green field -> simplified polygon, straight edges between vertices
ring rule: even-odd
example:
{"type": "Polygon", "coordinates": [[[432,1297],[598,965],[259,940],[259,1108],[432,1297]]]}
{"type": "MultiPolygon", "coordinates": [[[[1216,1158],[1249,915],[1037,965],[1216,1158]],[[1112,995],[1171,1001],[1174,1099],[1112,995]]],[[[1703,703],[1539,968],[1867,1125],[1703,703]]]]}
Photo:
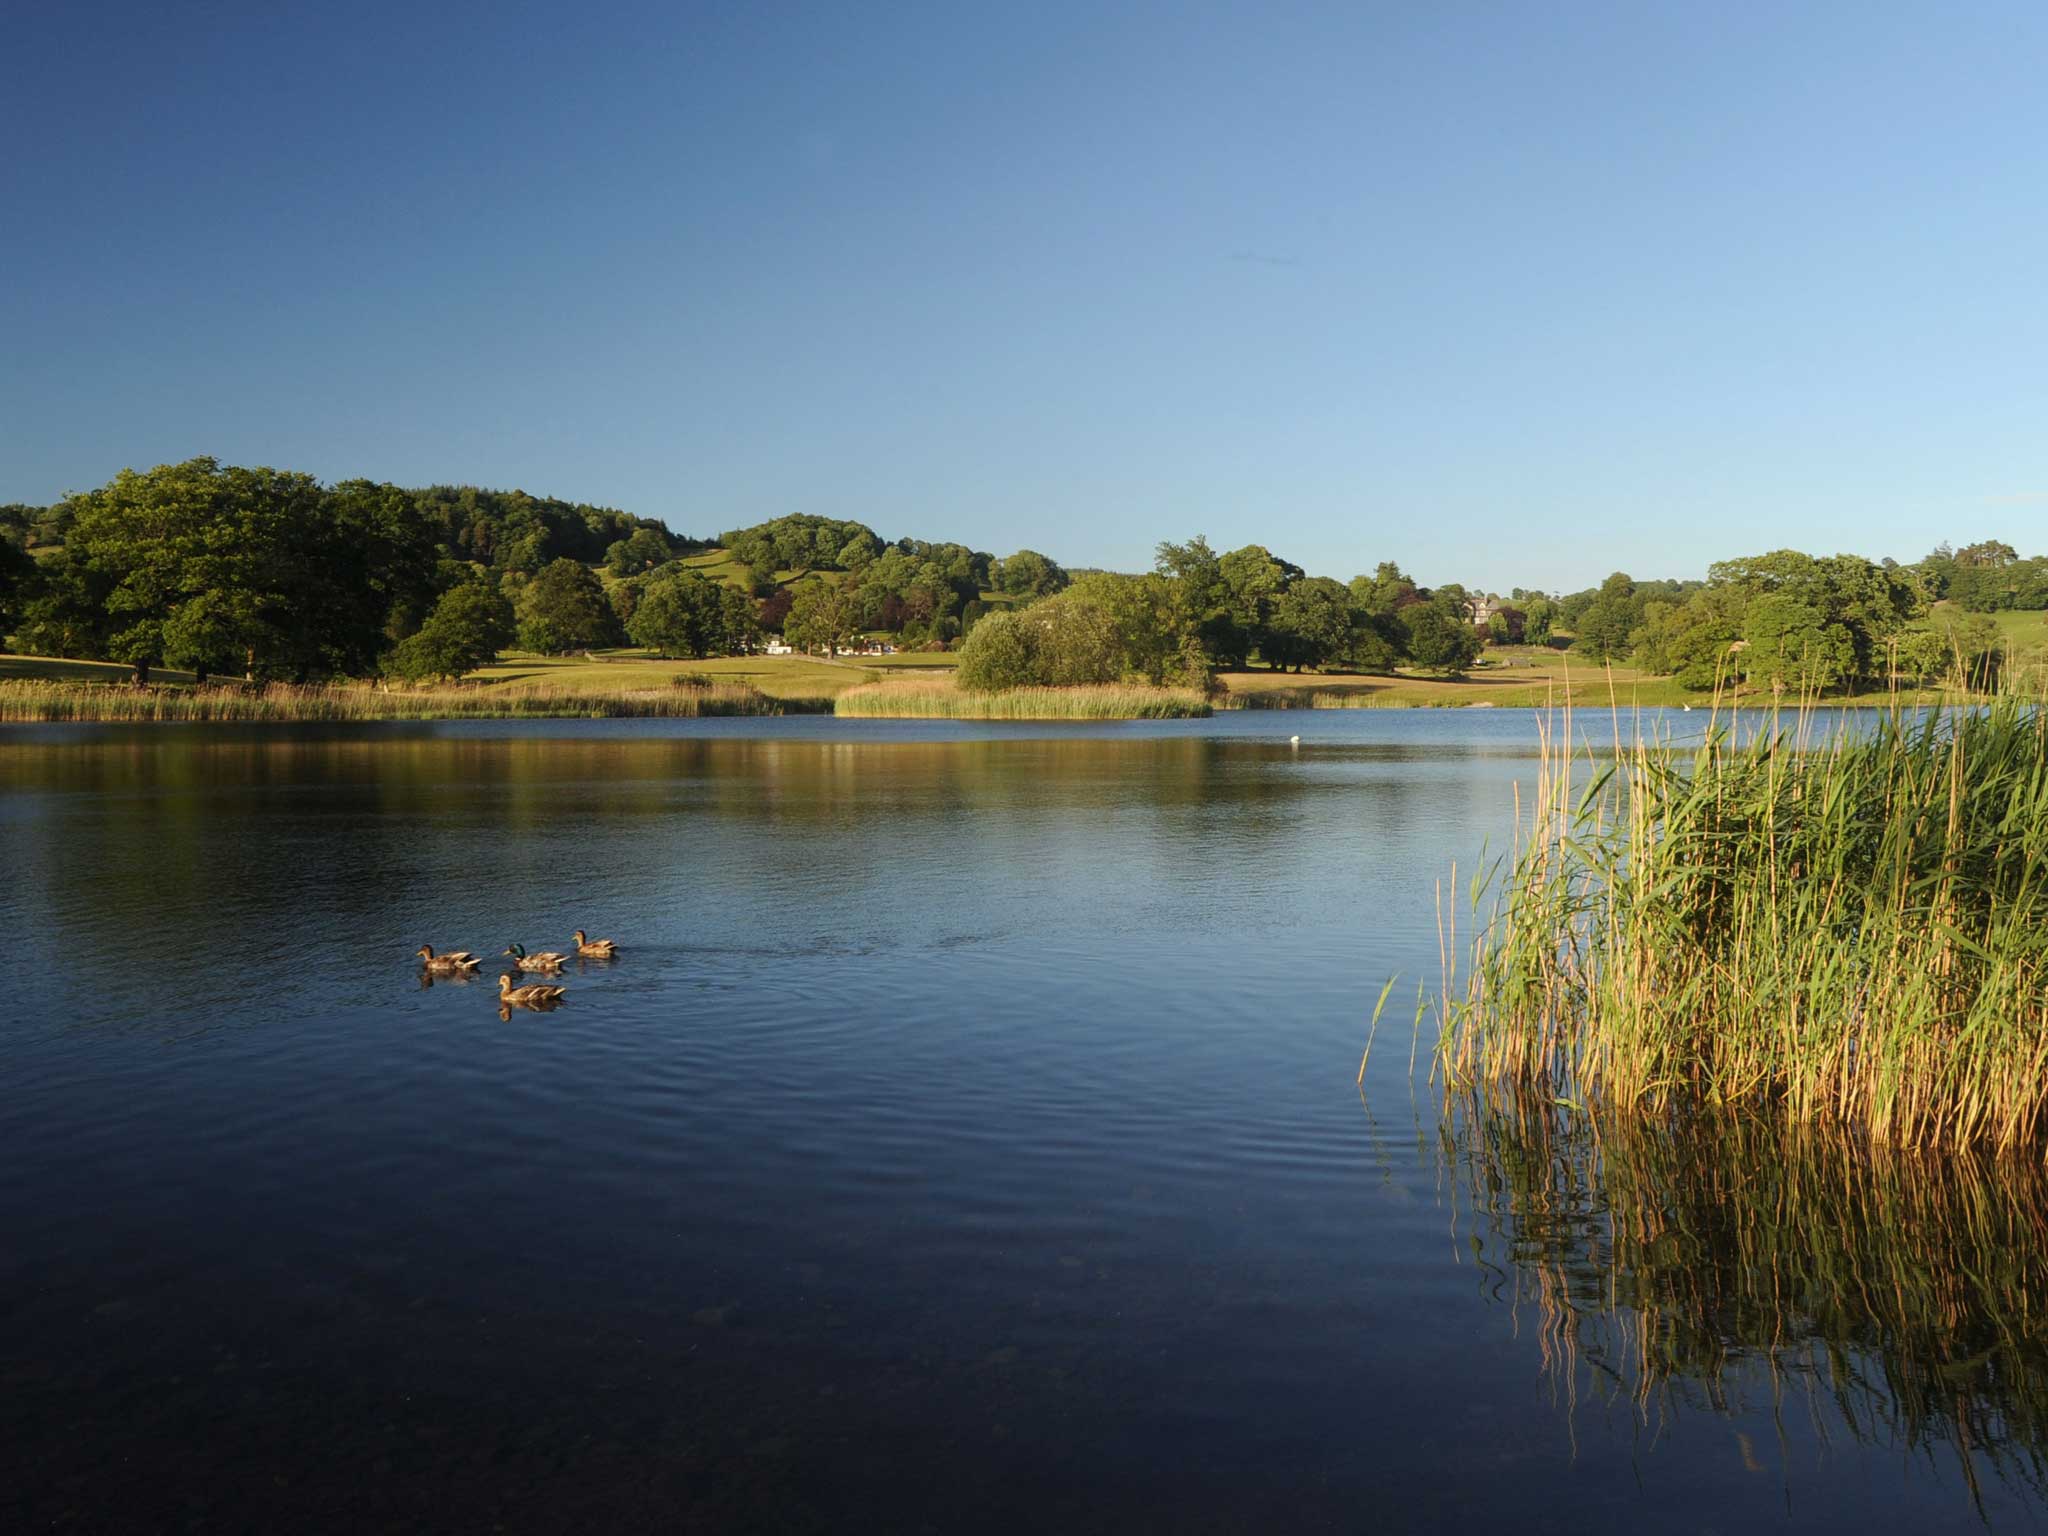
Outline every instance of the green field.
{"type": "MultiPolygon", "coordinates": [[[[1295,673],[1254,669],[1220,673],[1218,708],[1535,707],[1569,702],[1579,707],[1700,707],[1708,698],[1624,664],[1596,666],[1543,646],[1490,647],[1469,674],[1455,679],[1417,674],[1373,675],[1335,671],[1295,673]]],[[[669,686],[679,677],[748,685],[775,700],[832,699],[848,688],[891,678],[947,678],[956,669],[956,654],[907,650],[893,655],[834,658],[762,655],[691,660],[662,660],[643,650],[623,648],[558,658],[512,652],[464,681],[488,688],[539,688],[596,694],[669,686]]],[[[122,685],[132,676],[125,665],[0,654],[0,680],[122,685]]],[[[1992,615],[2022,666],[2048,666],[2048,616],[2029,611],[1992,615]]],[[[722,549],[687,559],[686,564],[737,584],[739,569],[722,549]]],[[[1821,700],[1830,706],[1887,703],[1892,695],[1875,691],[1821,700]]],[[[191,673],[161,668],[152,670],[153,685],[191,684],[191,673]]],[[[1941,695],[1922,691],[1899,696],[1906,702],[1935,702],[1941,695]]],[[[1768,705],[1770,695],[1751,693],[1739,702],[1768,705]]]]}
{"type": "MultiPolygon", "coordinates": [[[[71,660],[0,653],[0,679],[30,681],[124,684],[132,679],[132,667],[119,663],[71,660]]],[[[156,667],[151,674],[152,682],[189,684],[194,681],[192,673],[156,667]]]]}

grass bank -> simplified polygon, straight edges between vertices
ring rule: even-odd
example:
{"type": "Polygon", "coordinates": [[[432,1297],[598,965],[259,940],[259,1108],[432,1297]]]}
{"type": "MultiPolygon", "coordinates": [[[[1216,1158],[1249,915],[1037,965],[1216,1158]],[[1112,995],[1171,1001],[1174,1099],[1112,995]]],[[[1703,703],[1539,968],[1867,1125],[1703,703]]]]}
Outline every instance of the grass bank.
{"type": "Polygon", "coordinates": [[[416,689],[357,684],[298,686],[284,684],[158,687],[0,680],[0,722],[223,722],[274,723],[549,718],[685,718],[830,712],[830,698],[773,698],[744,683],[682,683],[656,687],[604,689],[542,685],[484,687],[468,684],[416,689]]]}
{"type": "Polygon", "coordinates": [[[1017,720],[1093,720],[1199,718],[1211,715],[1211,703],[1199,691],[1118,684],[1076,687],[1031,687],[984,693],[957,688],[950,679],[916,679],[856,685],[838,694],[834,711],[840,717],[877,718],[1017,720]]]}
{"type": "Polygon", "coordinates": [[[1540,775],[1513,849],[1472,884],[1471,903],[1483,925],[1468,951],[1460,951],[1450,904],[1437,1062],[1448,1089],[1510,1087],[1607,1110],[1663,1116],[1697,1105],[1770,1110],[1887,1144],[2040,1148],[2048,1125],[2048,713],[2009,698],[1978,709],[1897,710],[1856,727],[1801,713],[1739,736],[1722,723],[1696,751],[1639,739],[1618,743],[1611,759],[1573,753],[1569,716],[1557,730],[1544,723],[1540,775]]]}

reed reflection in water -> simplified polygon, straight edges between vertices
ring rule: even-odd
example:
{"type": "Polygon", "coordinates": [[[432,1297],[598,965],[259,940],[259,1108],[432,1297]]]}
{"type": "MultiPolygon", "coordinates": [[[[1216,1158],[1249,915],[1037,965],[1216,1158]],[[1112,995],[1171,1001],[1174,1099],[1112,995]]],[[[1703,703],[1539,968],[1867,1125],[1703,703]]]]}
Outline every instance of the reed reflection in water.
{"type": "Polygon", "coordinates": [[[1697,1117],[1658,1127],[1609,1118],[1597,1126],[1577,1109],[1544,1098],[1456,1097],[1438,1128],[1441,1163],[1461,1237],[1520,1326],[1533,1309],[1546,1373],[1561,1411],[1576,1418],[1591,1400],[1627,1407],[1647,1430],[1662,1432],[1682,1413],[1775,1413],[1803,1412],[1823,1443],[1845,1435],[1861,1446],[1956,1466],[1982,1513],[1990,1479],[2036,1514],[2048,1508],[2048,1335],[2042,1328],[2048,1285],[2048,1180],[2038,1162],[1963,1155],[1877,1154],[1841,1138],[1758,1118],[1697,1117]]]}

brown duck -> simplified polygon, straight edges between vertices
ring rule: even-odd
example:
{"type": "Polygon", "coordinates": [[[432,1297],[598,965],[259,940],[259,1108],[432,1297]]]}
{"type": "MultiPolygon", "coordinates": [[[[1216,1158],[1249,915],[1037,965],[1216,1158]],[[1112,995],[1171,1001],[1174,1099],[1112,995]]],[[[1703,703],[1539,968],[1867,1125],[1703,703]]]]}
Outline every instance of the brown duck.
{"type": "Polygon", "coordinates": [[[425,969],[437,973],[452,974],[475,970],[481,965],[481,957],[466,951],[453,951],[437,955],[431,945],[423,945],[416,953],[421,960],[425,969]]]}
{"type": "Polygon", "coordinates": [[[511,974],[501,974],[499,978],[499,997],[502,1004],[528,1007],[553,1003],[565,997],[567,988],[562,986],[531,984],[514,986],[511,974]]]}

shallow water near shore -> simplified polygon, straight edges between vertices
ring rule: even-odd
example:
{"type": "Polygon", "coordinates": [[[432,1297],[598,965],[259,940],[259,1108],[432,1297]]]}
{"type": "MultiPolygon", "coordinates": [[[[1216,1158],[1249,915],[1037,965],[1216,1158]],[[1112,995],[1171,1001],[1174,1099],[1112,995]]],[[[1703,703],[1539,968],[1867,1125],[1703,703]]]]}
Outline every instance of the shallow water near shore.
{"type": "Polygon", "coordinates": [[[1516,783],[1534,780],[1535,717],[1489,712],[1305,712],[1107,726],[774,719],[295,727],[0,727],[0,919],[17,944],[1,1031],[0,1508],[10,1529],[1425,1530],[1490,1520],[1535,1530],[2018,1529],[2037,1521],[2048,1377],[2033,1320],[2048,1254],[2031,1185],[1981,1170],[1881,1168],[1777,1138],[1687,1135],[1592,1149],[1557,1108],[1450,1119],[1408,1069],[1413,988],[1438,976],[1438,878],[1508,847],[1516,783]],[[576,926],[619,940],[620,959],[571,965],[560,1012],[499,1016],[492,959],[475,982],[422,981],[414,949],[563,948],[576,926]],[[1362,1096],[1352,1083],[1374,998],[1398,974],[1362,1096]]]}

